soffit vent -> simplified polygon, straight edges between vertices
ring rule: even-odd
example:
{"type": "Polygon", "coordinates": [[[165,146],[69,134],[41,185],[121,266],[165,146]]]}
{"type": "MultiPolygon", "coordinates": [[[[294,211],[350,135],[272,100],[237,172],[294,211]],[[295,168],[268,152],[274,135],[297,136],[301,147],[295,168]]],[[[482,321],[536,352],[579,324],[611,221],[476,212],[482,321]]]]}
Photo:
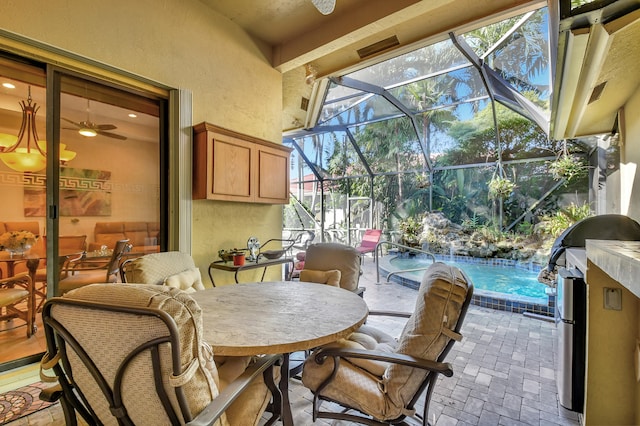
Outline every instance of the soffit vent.
{"type": "Polygon", "coordinates": [[[588,104],[592,104],[591,103],[596,101],[600,98],[607,83],[606,81],[596,86],[593,90],[590,98],[588,102],[588,104]]]}
{"type": "Polygon", "coordinates": [[[398,39],[395,35],[393,36],[375,43],[363,48],[357,50],[358,55],[362,59],[399,45],[400,44],[398,39]]]}
{"type": "Polygon", "coordinates": [[[302,97],[301,100],[300,108],[305,111],[307,111],[308,110],[309,100],[308,98],[304,97],[302,97]]]}

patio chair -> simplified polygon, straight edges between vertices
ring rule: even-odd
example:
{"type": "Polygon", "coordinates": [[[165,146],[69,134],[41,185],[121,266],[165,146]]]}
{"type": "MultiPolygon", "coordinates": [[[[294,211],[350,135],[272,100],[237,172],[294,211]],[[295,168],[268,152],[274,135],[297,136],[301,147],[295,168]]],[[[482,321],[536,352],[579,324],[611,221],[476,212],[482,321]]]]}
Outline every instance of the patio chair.
{"type": "Polygon", "coordinates": [[[62,272],[58,287],[58,291],[60,295],[72,290],[89,284],[98,283],[114,283],[118,281],[120,264],[123,255],[129,251],[131,247],[128,239],[124,239],[117,242],[107,263],[102,264],[98,263],[94,265],[86,264],[84,256],[79,260],[73,260],[68,262],[62,272]]]}
{"type": "Polygon", "coordinates": [[[305,251],[315,238],[315,232],[308,230],[304,230],[297,235],[294,240],[293,248],[303,251],[305,251]]]}
{"type": "Polygon", "coordinates": [[[362,239],[360,243],[356,248],[364,259],[364,254],[369,253],[373,253],[375,250],[377,245],[380,240],[382,234],[382,230],[376,229],[367,229],[364,234],[362,239]]]}
{"type": "MultiPolygon", "coordinates": [[[[128,260],[122,264],[123,282],[132,283],[141,283],[176,288],[188,293],[205,290],[201,277],[201,273],[190,254],[176,251],[149,254],[133,259],[128,260]]],[[[221,382],[228,383],[236,375],[241,373],[249,363],[252,357],[244,356],[222,356],[214,355],[214,360],[217,367],[221,372],[220,377],[221,382]],[[226,372],[233,372],[233,374],[225,373],[226,372]]]]}
{"type": "Polygon", "coordinates": [[[328,271],[340,271],[339,282],[339,287],[355,292],[361,296],[366,288],[359,286],[359,280],[362,273],[360,266],[360,253],[354,248],[350,246],[338,243],[318,243],[312,244],[307,248],[304,264],[304,269],[300,272],[302,281],[303,271],[307,277],[316,276],[325,276],[328,271]]]}
{"type": "Polygon", "coordinates": [[[28,339],[36,332],[35,321],[35,306],[32,280],[27,273],[21,273],[14,276],[0,279],[0,321],[10,321],[17,317],[26,322],[27,328],[26,334],[28,339]]]}
{"type": "Polygon", "coordinates": [[[274,422],[281,406],[281,396],[274,380],[274,365],[281,359],[280,355],[259,357],[250,367],[234,377],[232,382],[224,387],[218,378],[230,375],[216,368],[210,347],[203,341],[202,311],[197,303],[185,292],[166,286],[131,284],[112,285],[107,283],[89,285],[50,300],[45,304],[42,315],[48,349],[41,362],[41,376],[56,380],[59,384],[42,392],[41,399],[48,401],[61,400],[67,426],[77,424],[77,413],[88,424],[152,425],[169,424],[213,425],[219,419],[232,425],[256,425],[272,396],[276,410],[270,421],[274,422]],[[45,372],[53,368],[54,378],[45,372]]]}
{"type": "Polygon", "coordinates": [[[391,312],[378,312],[378,314],[409,318],[398,340],[369,325],[364,325],[348,338],[320,348],[307,358],[303,366],[302,377],[303,384],[313,392],[313,420],[320,418],[332,418],[373,425],[401,424],[407,416],[413,416],[416,404],[426,388],[422,418],[423,425],[427,424],[429,403],[438,375],[453,376],[452,366],[444,361],[454,342],[461,339],[460,330],[473,293],[473,285],[460,269],[439,262],[434,264],[425,272],[417,297],[415,309],[411,315],[391,312]],[[347,409],[341,412],[321,411],[322,401],[332,401],[347,409]]]}
{"type": "Polygon", "coordinates": [[[202,281],[200,270],[196,266],[192,256],[189,254],[176,251],[150,254],[129,260],[123,263],[122,268],[123,282],[142,283],[148,284],[163,285],[178,288],[184,291],[189,292],[204,290],[205,288],[202,281]]]}

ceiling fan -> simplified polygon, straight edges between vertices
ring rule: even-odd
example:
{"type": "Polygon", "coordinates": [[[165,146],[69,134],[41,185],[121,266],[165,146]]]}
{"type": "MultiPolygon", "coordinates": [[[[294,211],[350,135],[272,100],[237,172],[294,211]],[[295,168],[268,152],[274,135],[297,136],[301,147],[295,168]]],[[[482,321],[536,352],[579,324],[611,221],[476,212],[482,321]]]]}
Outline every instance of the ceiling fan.
{"type": "Polygon", "coordinates": [[[109,137],[121,140],[126,140],[126,137],[109,131],[114,130],[118,127],[112,124],[101,124],[93,123],[90,119],[90,110],[89,101],[87,98],[87,120],[85,121],[75,122],[62,116],[61,119],[77,127],[75,128],[63,128],[69,130],[77,130],[82,135],[88,137],[94,137],[98,135],[109,137]]]}
{"type": "Polygon", "coordinates": [[[336,2],[336,0],[311,0],[314,5],[318,11],[324,15],[326,15],[331,14],[334,10],[336,2]]]}

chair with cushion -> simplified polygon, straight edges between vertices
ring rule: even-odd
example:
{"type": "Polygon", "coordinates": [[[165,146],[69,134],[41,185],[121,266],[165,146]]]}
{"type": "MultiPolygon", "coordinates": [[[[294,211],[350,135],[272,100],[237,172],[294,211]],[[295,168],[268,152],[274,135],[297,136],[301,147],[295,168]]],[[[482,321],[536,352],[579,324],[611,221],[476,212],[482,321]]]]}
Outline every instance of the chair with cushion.
{"type": "MultiPolygon", "coordinates": [[[[124,262],[122,266],[123,276],[123,282],[132,283],[141,283],[160,286],[177,288],[187,293],[206,290],[202,282],[200,270],[196,267],[193,259],[190,254],[174,251],[149,254],[124,262]]],[[[222,385],[228,383],[245,369],[252,358],[245,356],[222,356],[214,355],[214,361],[220,372],[219,378],[222,385]]],[[[278,369],[277,374],[281,374],[278,369]]]]}
{"type": "Polygon", "coordinates": [[[460,329],[473,294],[473,285],[462,271],[455,267],[438,262],[433,264],[425,273],[418,293],[414,311],[411,315],[390,312],[378,313],[387,315],[409,317],[401,335],[397,340],[370,325],[363,326],[347,338],[316,350],[305,362],[302,374],[303,385],[313,392],[313,419],[328,418],[347,420],[372,425],[393,424],[402,423],[407,416],[413,416],[416,404],[423,393],[425,394],[422,421],[423,425],[427,424],[429,403],[438,375],[453,376],[452,366],[444,361],[455,341],[461,340],[460,329]],[[343,412],[320,411],[323,401],[332,401],[346,408],[343,412]]]}
{"type": "Polygon", "coordinates": [[[196,267],[193,258],[189,254],[176,251],[150,254],[124,262],[122,270],[125,282],[142,283],[160,285],[166,285],[172,287],[179,288],[184,291],[191,292],[205,289],[201,277],[200,269],[196,267]]]}
{"type": "Polygon", "coordinates": [[[319,271],[332,271],[337,270],[340,272],[339,287],[361,294],[362,294],[365,288],[358,286],[361,273],[360,262],[360,254],[355,248],[339,243],[319,243],[310,245],[307,249],[303,269],[300,273],[303,282],[302,275],[304,271],[315,273],[319,271]]]}
{"type": "Polygon", "coordinates": [[[27,337],[31,337],[35,332],[35,307],[32,281],[27,273],[21,273],[11,277],[0,279],[0,321],[9,321],[18,318],[26,322],[27,328],[27,337]]]}
{"type": "Polygon", "coordinates": [[[89,284],[98,283],[116,283],[119,279],[119,271],[120,265],[123,255],[130,250],[129,242],[125,239],[117,242],[107,263],[94,265],[88,264],[84,258],[78,261],[71,261],[64,267],[58,287],[59,294],[63,294],[69,291],[89,284]]]}
{"type": "Polygon", "coordinates": [[[41,361],[41,376],[59,383],[41,393],[41,399],[49,401],[61,400],[67,425],[76,425],[78,413],[87,424],[154,425],[168,424],[219,425],[257,425],[269,401],[273,398],[274,415],[269,421],[274,422],[281,406],[281,397],[274,379],[274,366],[282,357],[278,355],[261,357],[223,388],[220,377],[231,377],[228,373],[216,368],[210,347],[203,340],[202,312],[198,304],[185,292],[166,286],[135,284],[92,284],[47,301],[42,314],[48,351],[41,361]]]}

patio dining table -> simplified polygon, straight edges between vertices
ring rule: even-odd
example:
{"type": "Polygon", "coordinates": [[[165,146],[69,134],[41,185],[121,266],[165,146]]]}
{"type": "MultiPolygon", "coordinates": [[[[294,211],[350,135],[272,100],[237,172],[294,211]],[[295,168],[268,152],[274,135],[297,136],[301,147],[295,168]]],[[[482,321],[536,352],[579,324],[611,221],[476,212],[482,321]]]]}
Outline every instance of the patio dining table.
{"type": "Polygon", "coordinates": [[[310,283],[285,281],[229,285],[196,292],[191,295],[203,309],[203,337],[213,348],[215,355],[244,356],[267,354],[283,354],[284,360],[281,372],[280,389],[282,393],[282,425],[293,425],[288,393],[289,367],[289,353],[308,350],[347,336],[365,322],[369,310],[363,299],[352,292],[336,287],[310,283]]]}

